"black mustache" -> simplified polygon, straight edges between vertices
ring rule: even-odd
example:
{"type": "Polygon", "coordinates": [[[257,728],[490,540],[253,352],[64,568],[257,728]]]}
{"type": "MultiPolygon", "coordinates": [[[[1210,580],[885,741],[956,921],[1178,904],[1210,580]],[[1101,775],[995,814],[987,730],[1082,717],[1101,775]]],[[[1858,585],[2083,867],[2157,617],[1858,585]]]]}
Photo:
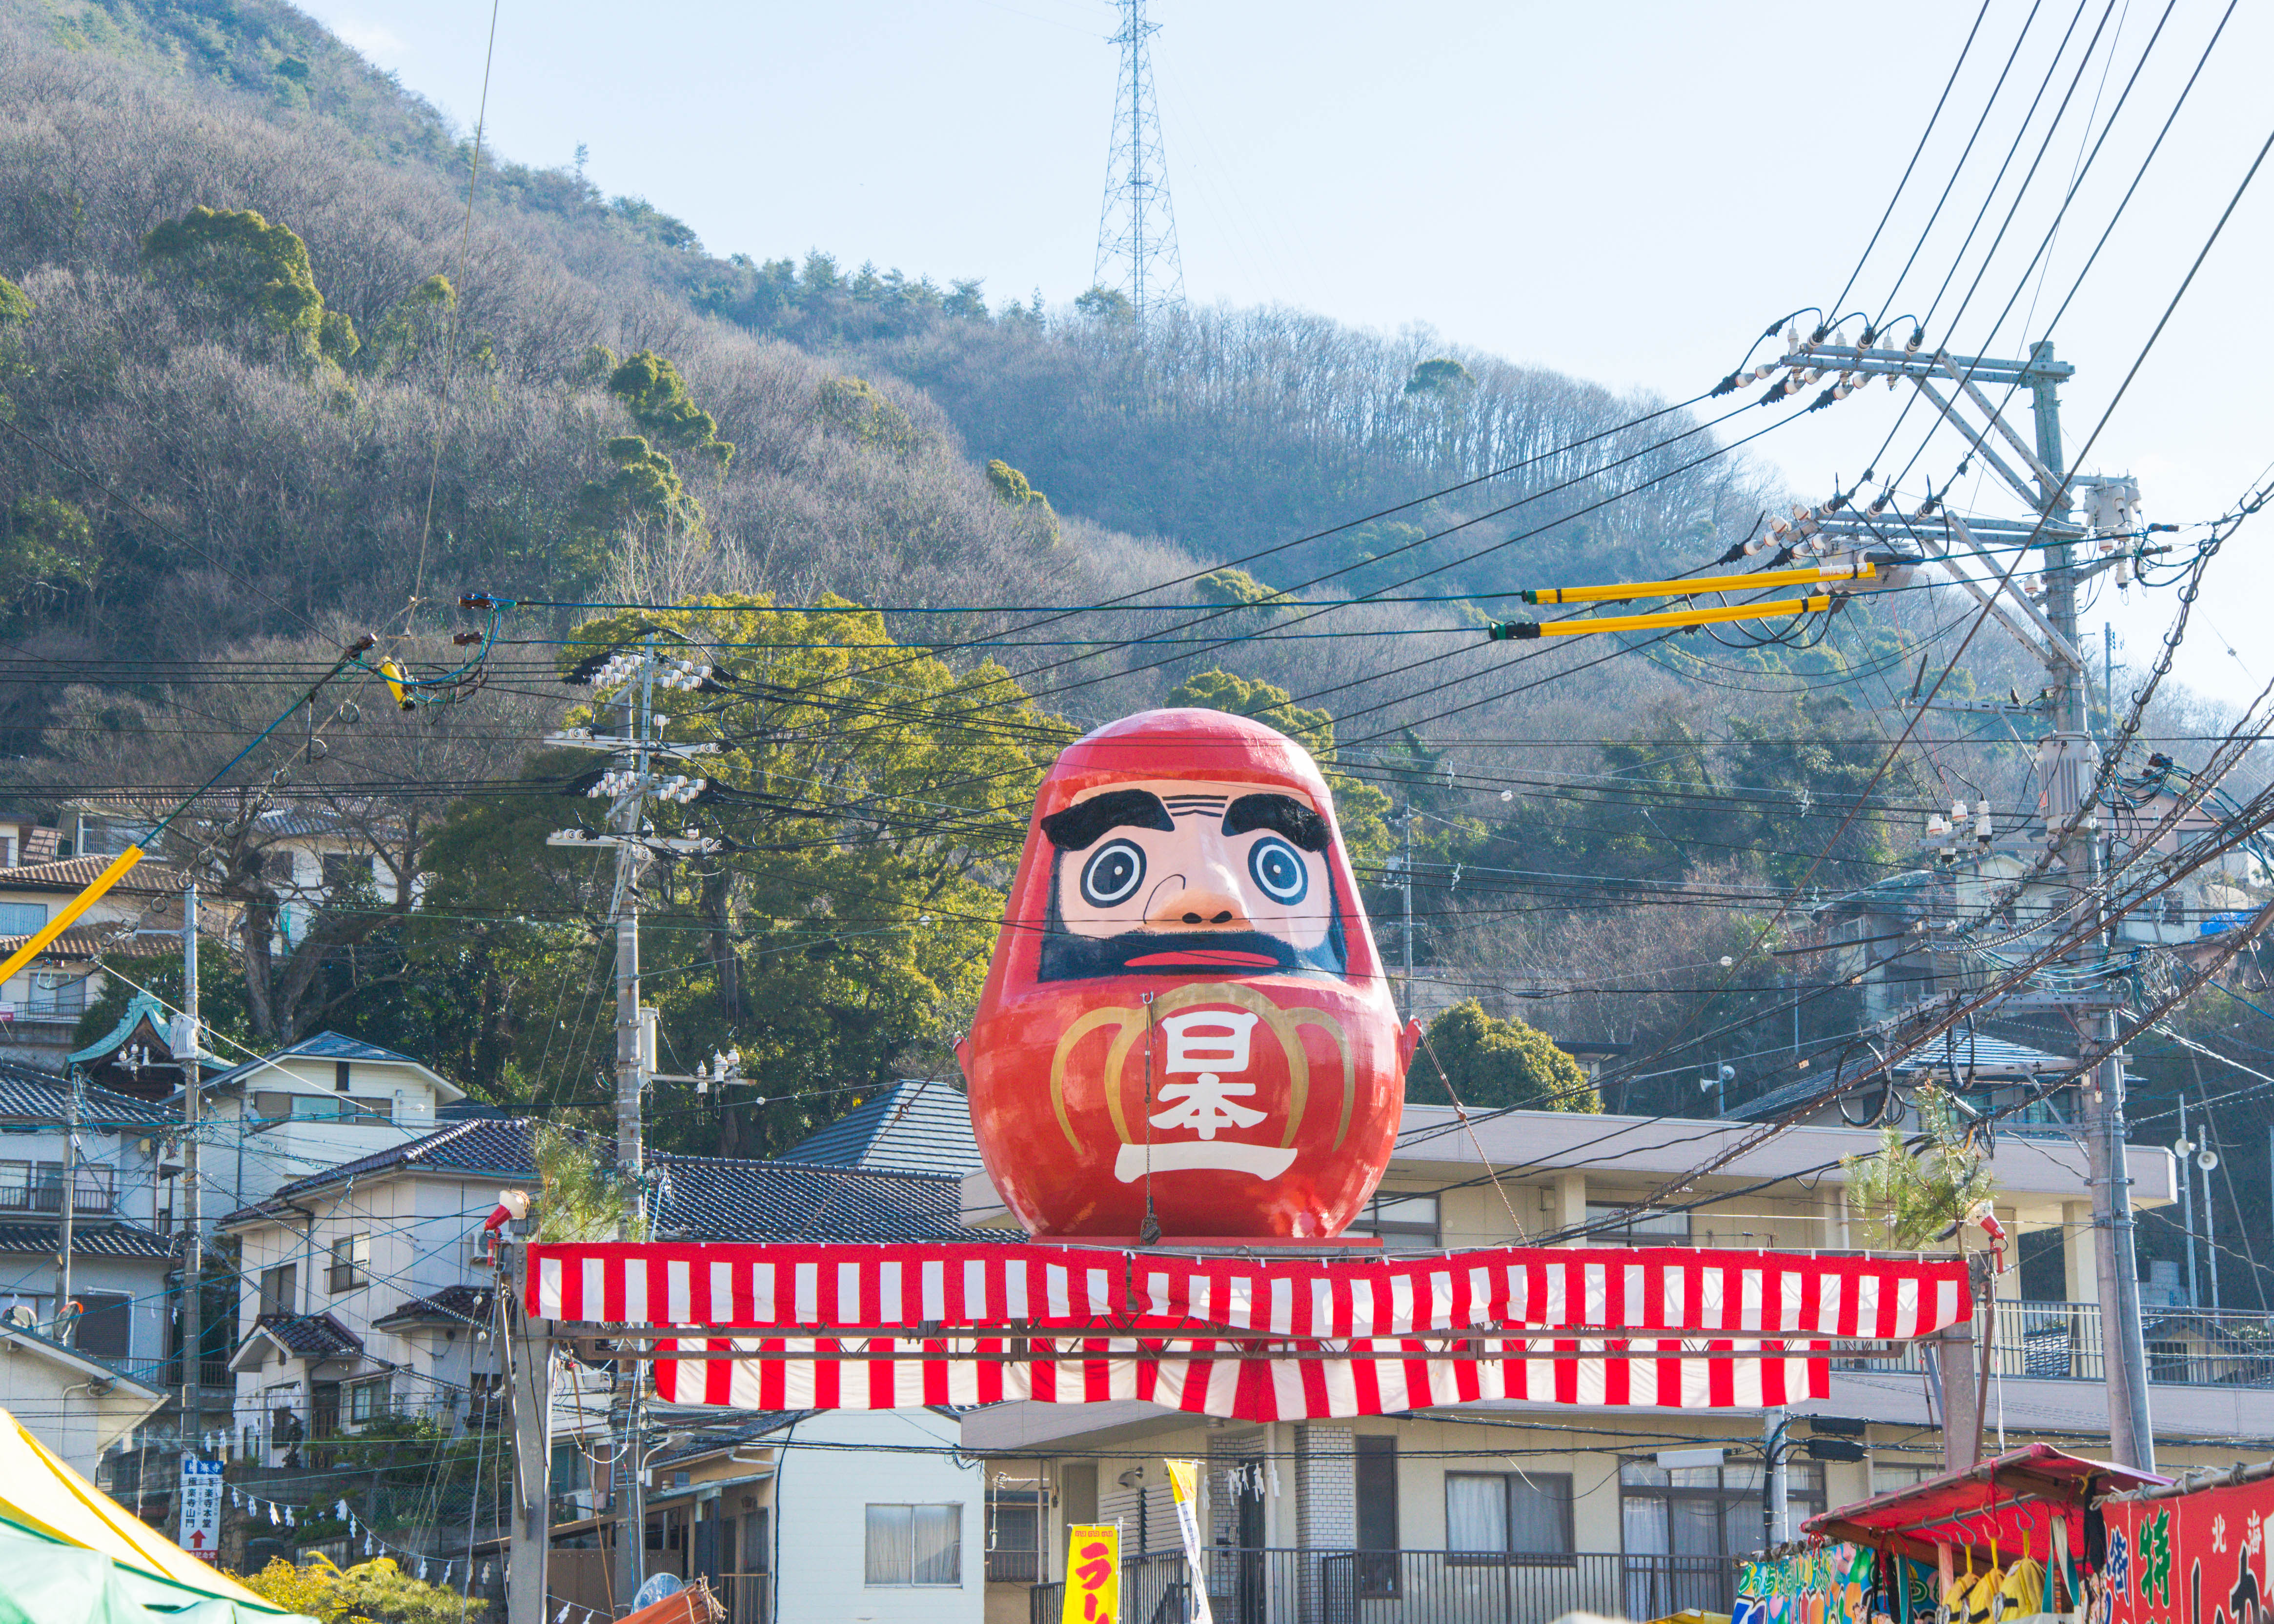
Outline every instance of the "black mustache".
{"type": "Polygon", "coordinates": [[[1320,946],[1305,950],[1276,936],[1253,930],[1133,931],[1103,938],[1074,936],[1058,927],[1046,932],[1041,944],[1037,977],[1042,981],[1081,980],[1126,974],[1190,974],[1206,967],[1229,976],[1273,973],[1342,974],[1347,971],[1341,928],[1337,921],[1320,946]],[[1269,960],[1264,965],[1227,963],[1208,966],[1183,963],[1139,964],[1131,961],[1157,955],[1214,954],[1250,954],[1269,960]]]}

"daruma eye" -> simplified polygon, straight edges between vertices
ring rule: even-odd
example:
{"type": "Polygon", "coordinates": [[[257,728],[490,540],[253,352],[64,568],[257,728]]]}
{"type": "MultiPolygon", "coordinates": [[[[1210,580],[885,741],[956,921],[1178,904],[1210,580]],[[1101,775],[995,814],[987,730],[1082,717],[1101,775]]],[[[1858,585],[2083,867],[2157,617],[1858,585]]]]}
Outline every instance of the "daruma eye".
{"type": "Polygon", "coordinates": [[[1146,859],[1141,847],[1127,839],[1115,839],[1105,844],[1086,861],[1080,878],[1082,898],[1092,906],[1111,907],[1126,900],[1142,882],[1146,870],[1146,859]]]}
{"type": "Polygon", "coordinates": [[[1300,901],[1307,893],[1308,874],[1299,854],[1286,842],[1276,837],[1267,837],[1252,846],[1248,860],[1251,875],[1260,888],[1270,898],[1284,905],[1300,901]]]}

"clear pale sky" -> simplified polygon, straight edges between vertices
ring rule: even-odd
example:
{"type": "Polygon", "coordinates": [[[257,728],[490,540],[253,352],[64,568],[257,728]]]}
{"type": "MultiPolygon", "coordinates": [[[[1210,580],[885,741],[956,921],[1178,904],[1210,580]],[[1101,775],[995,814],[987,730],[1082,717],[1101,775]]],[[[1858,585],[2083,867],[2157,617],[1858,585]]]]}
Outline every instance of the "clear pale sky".
{"type": "MultiPolygon", "coordinates": [[[[1449,341],[1613,385],[1683,399],[1727,372],[1768,321],[1838,292],[1885,210],[1978,12],[1979,0],[1859,4],[1379,4],[1154,0],[1156,80],[1188,297],[1199,302],[1285,303],[1382,330],[1424,323],[1449,341]]],[[[487,139],[512,161],[565,166],[584,142],[593,180],[686,219],[713,252],[801,257],[810,247],[937,278],[984,277],[989,296],[1070,299],[1090,282],[1118,62],[1106,0],[853,0],[831,5],[500,0],[487,139]]],[[[1946,182],[1959,178],[1889,313],[1924,309],[1955,262],[1930,340],[2002,355],[2044,334],[2218,25],[2219,4],[2179,0],[2037,273],[2022,274],[2159,20],[2155,0],[2044,0],[2025,36],[2026,0],[1993,0],[1916,172],[1846,304],[1879,312],[1946,182]],[[2071,97],[2014,222],[1954,328],[1950,323],[2065,95],[2071,97]],[[1957,161],[2018,38],[2011,72],[1962,170],[1957,161]],[[2019,131],[2021,145],[1962,260],[1959,252],[2019,131]]],[[[2274,462],[2274,325],[2263,304],[2274,253],[2274,160],[2269,160],[2082,467],[2141,477],[2150,518],[2187,523],[2222,512],[2274,462]]],[[[2080,372],[2063,396],[2064,434],[2075,458],[2273,127],[2274,11],[2240,5],[2053,341],[2080,372]]],[[[487,7],[440,0],[304,0],[305,8],[467,128],[480,100],[487,7]]],[[[2246,525],[2215,564],[2178,673],[2202,691],[2240,702],[2274,675],[2274,510],[2246,525]]],[[[1761,442],[1757,455],[1817,500],[1876,455],[1903,397],[1876,387],[1761,442]]],[[[2090,610],[2144,658],[2171,617],[2172,593],[2134,591],[2090,610]]],[[[1946,439],[1926,450],[1905,485],[1949,479],[1963,446],[1946,439]]],[[[2018,512],[1977,470],[1959,491],[1988,512],[2018,512]]],[[[1908,458],[1924,416],[1913,410],[1894,460],[1908,458]]]]}

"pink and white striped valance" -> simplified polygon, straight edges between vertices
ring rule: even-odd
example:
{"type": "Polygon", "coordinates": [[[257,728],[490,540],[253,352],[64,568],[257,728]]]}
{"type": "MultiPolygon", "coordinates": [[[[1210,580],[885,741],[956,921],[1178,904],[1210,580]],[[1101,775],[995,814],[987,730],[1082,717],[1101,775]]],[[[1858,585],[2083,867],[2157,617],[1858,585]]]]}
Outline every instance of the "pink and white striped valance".
{"type": "Polygon", "coordinates": [[[526,1310],[552,1321],[673,1329],[833,1334],[1170,1335],[1327,1339],[1503,1331],[1905,1340],[1929,1335],[1971,1312],[1965,1267],[1960,1259],[1901,1259],[1723,1250],[1520,1247],[1349,1259],[1197,1257],[1030,1244],[784,1244],[596,1243],[531,1245],[526,1310]]]}

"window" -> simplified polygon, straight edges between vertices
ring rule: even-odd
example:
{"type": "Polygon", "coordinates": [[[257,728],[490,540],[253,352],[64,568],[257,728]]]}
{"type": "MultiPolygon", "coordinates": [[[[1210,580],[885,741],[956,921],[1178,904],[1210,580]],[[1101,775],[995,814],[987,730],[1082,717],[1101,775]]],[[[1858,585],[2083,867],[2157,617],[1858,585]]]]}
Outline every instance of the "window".
{"type": "MultiPolygon", "coordinates": [[[[1628,1557],[1718,1558],[1756,1552],[1762,1544],[1765,1479],[1760,1464],[1725,1463],[1722,1467],[1661,1468],[1651,1460],[1626,1460],[1621,1467],[1623,1545],[1628,1557]]],[[[1788,1497],[1795,1519],[1825,1509],[1821,1470],[1815,1463],[1795,1460],[1788,1465],[1788,1497]]]]}
{"type": "Polygon", "coordinates": [[[1435,1251],[1441,1246],[1439,1199],[1435,1195],[1407,1196],[1378,1194],[1347,1228],[1350,1234],[1379,1236],[1387,1252],[1435,1251]]]}
{"type": "Polygon", "coordinates": [[[1396,1553],[1399,1548],[1397,1439],[1393,1436],[1359,1435],[1356,1440],[1357,1452],[1355,1482],[1356,1495],[1357,1568],[1359,1595],[1367,1598],[1396,1597],[1398,1593],[1399,1562],[1396,1553]]]}
{"type": "Polygon", "coordinates": [[[41,903],[0,903],[0,936],[17,936],[35,934],[46,925],[48,919],[48,906],[41,903]]]}
{"type": "Polygon", "coordinates": [[[27,1161],[0,1161],[0,1211],[29,1211],[33,1205],[33,1164],[27,1161]]]}
{"type": "Polygon", "coordinates": [[[84,1307],[75,1325],[73,1342],[84,1352],[103,1358],[124,1359],[129,1355],[131,1297],[128,1293],[90,1292],[77,1293],[84,1307]]]}
{"type": "Polygon", "coordinates": [[[960,1541],[962,1505],[959,1504],[870,1504],[866,1511],[865,1583],[870,1586],[960,1586],[961,1583],[960,1541]]]}
{"type": "Polygon", "coordinates": [[[29,998],[25,1012],[29,1015],[75,1016],[83,1013],[87,1005],[87,976],[65,972],[35,971],[31,977],[29,998]]]}
{"type": "Polygon", "coordinates": [[[364,1425],[383,1417],[389,1413],[391,1378],[382,1377],[375,1380],[355,1384],[348,1389],[348,1420],[354,1425],[364,1425]]]}
{"type": "Polygon", "coordinates": [[[1448,1472],[1446,1478],[1448,1545],[1452,1551],[1538,1560],[1568,1560],[1573,1552],[1572,1478],[1569,1474],[1448,1472]]]}
{"type": "Polygon", "coordinates": [[[1042,1496],[1038,1491],[993,1485],[988,1490],[985,1575],[990,1583],[1035,1583],[1039,1577],[1042,1526],[1042,1496]]]}
{"type": "Polygon", "coordinates": [[[74,1177],[75,1192],[73,1203],[75,1213],[109,1213],[113,1207],[113,1182],[116,1169],[109,1165],[99,1163],[80,1163],[76,1167],[74,1177]]]}
{"type": "Polygon", "coordinates": [[[331,1245],[331,1262],[328,1273],[328,1290],[336,1294],[358,1289],[368,1283],[370,1236],[366,1232],[336,1237],[331,1245]]]}
{"type": "Polygon", "coordinates": [[[316,1094],[295,1094],[280,1091],[257,1091],[252,1097],[256,1132],[291,1121],[335,1121],[357,1123],[392,1121],[394,1102],[390,1096],[351,1096],[316,1094]]]}
{"type": "Polygon", "coordinates": [[[1077,1462],[1065,1463],[1059,1471],[1059,1495],[1065,1522],[1069,1524],[1096,1524],[1099,1520],[1099,1472],[1096,1462],[1077,1462]]]}
{"type": "Polygon", "coordinates": [[[259,1314],[265,1317],[292,1316],[298,1312],[297,1264],[288,1264],[265,1268],[260,1276],[259,1314]]]}
{"type": "Polygon", "coordinates": [[[1627,1203],[1587,1203],[1586,1216],[1593,1239],[1608,1244],[1624,1243],[1645,1245],[1688,1245],[1691,1237],[1690,1215],[1687,1212],[1668,1212],[1648,1209],[1630,1213],[1627,1203]]]}

